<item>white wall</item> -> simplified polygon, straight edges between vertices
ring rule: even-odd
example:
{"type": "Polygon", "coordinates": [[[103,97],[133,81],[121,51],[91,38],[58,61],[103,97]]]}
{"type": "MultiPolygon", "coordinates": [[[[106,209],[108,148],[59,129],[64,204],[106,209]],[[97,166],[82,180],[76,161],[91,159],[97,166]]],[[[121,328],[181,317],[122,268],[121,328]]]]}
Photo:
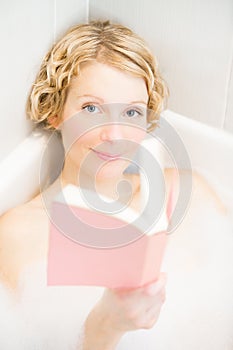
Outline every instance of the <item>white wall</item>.
{"type": "Polygon", "coordinates": [[[0,143],[0,161],[11,151],[28,135],[33,127],[31,123],[25,120],[25,102],[31,84],[38,70],[42,58],[56,38],[69,26],[81,22],[85,22],[89,19],[106,18],[128,25],[145,38],[158,58],[161,72],[167,81],[170,89],[169,108],[190,118],[233,132],[233,70],[232,66],[233,38],[233,0],[117,0],[41,0],[1,1],[0,7],[1,73],[1,95],[0,104],[1,114],[0,143]]]}
{"type": "Polygon", "coordinates": [[[226,98],[226,116],[224,125],[224,129],[233,132],[233,60],[232,58],[231,73],[229,77],[229,86],[227,90],[228,94],[226,98]]]}
{"type": "Polygon", "coordinates": [[[168,83],[170,90],[169,108],[186,116],[213,126],[226,129],[233,132],[233,74],[232,70],[233,36],[233,0],[117,0],[90,0],[90,19],[105,18],[130,26],[139,34],[146,38],[154,53],[158,57],[161,72],[168,83]]]}
{"type": "Polygon", "coordinates": [[[22,141],[30,132],[33,126],[30,122],[25,120],[25,105],[28,92],[40,65],[41,60],[57,36],[67,27],[78,22],[86,20],[87,13],[85,0],[71,0],[67,1],[59,0],[42,0],[38,1],[32,0],[15,0],[11,1],[2,1],[0,5],[0,31],[1,53],[0,57],[1,77],[0,91],[1,95],[0,104],[1,115],[0,140],[0,161],[22,141]]]}

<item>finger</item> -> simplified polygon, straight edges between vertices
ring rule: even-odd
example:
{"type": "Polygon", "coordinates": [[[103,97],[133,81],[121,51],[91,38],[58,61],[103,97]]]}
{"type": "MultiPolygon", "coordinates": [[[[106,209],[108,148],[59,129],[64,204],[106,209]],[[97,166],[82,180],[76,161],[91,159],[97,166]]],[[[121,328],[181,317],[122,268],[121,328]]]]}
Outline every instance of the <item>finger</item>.
{"type": "Polygon", "coordinates": [[[147,315],[151,315],[156,314],[158,310],[162,307],[166,299],[166,293],[164,288],[163,290],[161,290],[156,298],[153,303],[151,303],[149,307],[146,309],[146,313],[147,315]]]}
{"type": "Polygon", "coordinates": [[[145,287],[144,288],[144,292],[148,295],[155,295],[165,286],[167,278],[167,274],[163,273],[161,273],[159,279],[155,282],[150,284],[145,287]]]}

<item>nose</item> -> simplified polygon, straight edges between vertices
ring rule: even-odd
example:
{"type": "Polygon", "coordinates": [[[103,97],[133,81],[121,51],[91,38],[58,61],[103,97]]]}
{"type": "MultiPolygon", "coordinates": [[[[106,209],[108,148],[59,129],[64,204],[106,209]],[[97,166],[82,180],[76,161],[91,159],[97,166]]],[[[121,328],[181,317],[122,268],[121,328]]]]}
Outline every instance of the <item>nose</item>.
{"type": "Polygon", "coordinates": [[[110,142],[115,140],[119,140],[124,138],[123,127],[123,126],[118,123],[114,123],[106,126],[103,126],[101,131],[100,133],[100,137],[102,141],[108,141],[110,142]]]}

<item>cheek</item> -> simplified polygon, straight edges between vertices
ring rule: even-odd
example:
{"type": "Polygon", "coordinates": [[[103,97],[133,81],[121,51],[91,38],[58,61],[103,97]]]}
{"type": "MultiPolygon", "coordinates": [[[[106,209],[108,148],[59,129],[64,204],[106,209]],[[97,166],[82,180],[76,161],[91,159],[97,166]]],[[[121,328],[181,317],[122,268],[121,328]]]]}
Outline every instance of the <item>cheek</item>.
{"type": "Polygon", "coordinates": [[[66,151],[68,151],[72,149],[76,149],[79,147],[80,149],[84,147],[91,147],[92,144],[96,142],[97,136],[95,130],[92,130],[88,131],[88,129],[85,124],[80,122],[78,123],[76,119],[77,118],[71,118],[62,125],[62,134],[63,144],[66,151]]]}
{"type": "Polygon", "coordinates": [[[144,129],[136,127],[135,127],[128,126],[124,128],[123,139],[126,141],[123,141],[123,145],[126,152],[129,157],[129,159],[132,159],[140,146],[141,142],[143,141],[146,136],[146,132],[144,129]]]}
{"type": "Polygon", "coordinates": [[[140,144],[143,141],[146,136],[146,132],[144,128],[132,127],[127,127],[126,132],[125,130],[125,135],[126,139],[133,141],[136,143],[140,144]]]}
{"type": "Polygon", "coordinates": [[[90,149],[93,145],[94,141],[92,136],[88,134],[80,137],[73,142],[71,146],[67,152],[67,154],[72,161],[77,166],[89,155],[90,149]]]}
{"type": "Polygon", "coordinates": [[[78,150],[83,153],[83,152],[87,151],[97,143],[97,139],[96,135],[91,135],[91,133],[87,133],[87,134],[81,136],[74,142],[72,146],[72,150],[78,150]]]}

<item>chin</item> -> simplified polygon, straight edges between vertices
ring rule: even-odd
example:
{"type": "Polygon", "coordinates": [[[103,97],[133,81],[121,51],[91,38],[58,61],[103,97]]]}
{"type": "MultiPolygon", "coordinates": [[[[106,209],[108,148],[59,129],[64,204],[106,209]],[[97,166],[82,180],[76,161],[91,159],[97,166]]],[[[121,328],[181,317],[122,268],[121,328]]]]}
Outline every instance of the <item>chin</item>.
{"type": "Polygon", "coordinates": [[[100,180],[105,179],[109,179],[121,177],[125,169],[127,168],[128,164],[125,164],[125,161],[124,163],[119,161],[110,161],[102,166],[98,172],[96,174],[96,179],[100,180]]]}

